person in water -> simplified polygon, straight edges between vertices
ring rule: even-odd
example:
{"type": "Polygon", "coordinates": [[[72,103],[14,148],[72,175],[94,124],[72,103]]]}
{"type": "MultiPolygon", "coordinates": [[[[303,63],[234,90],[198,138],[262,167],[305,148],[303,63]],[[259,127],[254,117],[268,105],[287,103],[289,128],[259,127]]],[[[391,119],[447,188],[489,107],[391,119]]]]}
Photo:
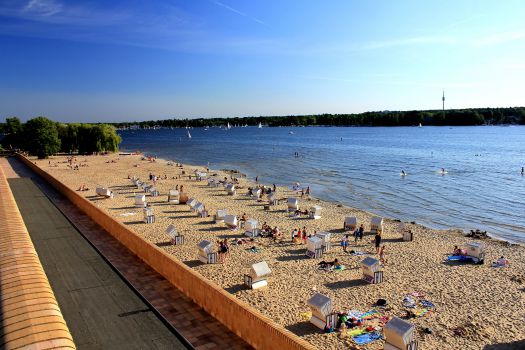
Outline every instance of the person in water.
{"type": "Polygon", "coordinates": [[[401,173],[402,176],[405,176],[406,174],[404,170],[402,170],[401,173]]]}
{"type": "Polygon", "coordinates": [[[521,169],[521,175],[524,175],[525,173],[525,169],[523,166],[521,169]]]}

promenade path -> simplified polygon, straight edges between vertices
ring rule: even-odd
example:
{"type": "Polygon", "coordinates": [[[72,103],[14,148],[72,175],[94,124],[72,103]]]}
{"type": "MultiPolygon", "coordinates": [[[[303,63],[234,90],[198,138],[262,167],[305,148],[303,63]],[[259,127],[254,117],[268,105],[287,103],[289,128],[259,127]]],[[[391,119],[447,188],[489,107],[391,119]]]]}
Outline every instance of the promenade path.
{"type": "Polygon", "coordinates": [[[4,171],[49,280],[78,349],[252,349],[249,345],[212,317],[156,272],[134,255],[21,162],[14,158],[0,158],[0,165],[4,171]]]}

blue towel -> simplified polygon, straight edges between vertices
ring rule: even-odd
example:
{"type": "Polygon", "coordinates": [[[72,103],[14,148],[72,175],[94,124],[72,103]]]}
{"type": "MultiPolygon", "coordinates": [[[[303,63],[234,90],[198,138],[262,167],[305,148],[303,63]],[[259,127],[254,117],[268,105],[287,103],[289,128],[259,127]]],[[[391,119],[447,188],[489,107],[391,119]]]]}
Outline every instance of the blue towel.
{"type": "Polygon", "coordinates": [[[463,255],[451,255],[449,256],[448,256],[447,260],[452,261],[466,261],[472,259],[468,257],[463,255]]]}
{"type": "Polygon", "coordinates": [[[354,342],[359,345],[369,344],[369,343],[382,339],[382,337],[380,333],[376,331],[373,331],[375,332],[361,334],[353,337],[354,342]]]}
{"type": "Polygon", "coordinates": [[[435,308],[435,305],[431,302],[427,300],[421,300],[420,302],[424,307],[429,308],[435,308]]]}

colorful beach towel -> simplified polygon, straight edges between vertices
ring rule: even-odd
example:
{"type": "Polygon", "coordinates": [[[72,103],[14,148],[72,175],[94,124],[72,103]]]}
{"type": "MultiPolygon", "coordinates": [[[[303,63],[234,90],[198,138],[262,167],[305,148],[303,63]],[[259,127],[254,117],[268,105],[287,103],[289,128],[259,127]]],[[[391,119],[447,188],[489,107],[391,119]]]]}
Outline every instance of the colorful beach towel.
{"type": "Polygon", "coordinates": [[[350,337],[354,337],[365,333],[365,330],[361,328],[355,328],[348,331],[348,334],[350,337]]]}
{"type": "Polygon", "coordinates": [[[464,255],[451,255],[447,257],[448,262],[449,261],[467,261],[471,260],[471,258],[464,255]]]}
{"type": "Polygon", "coordinates": [[[352,337],[353,340],[356,344],[361,345],[368,344],[378,340],[382,339],[382,337],[380,333],[376,331],[370,333],[366,333],[352,337]]]}
{"type": "Polygon", "coordinates": [[[361,318],[363,320],[369,320],[377,318],[380,318],[381,316],[380,312],[379,312],[376,310],[370,310],[363,314],[361,318]]]}
{"type": "Polygon", "coordinates": [[[427,300],[420,300],[420,303],[426,308],[435,308],[435,305],[431,302],[427,300]]]}
{"type": "Polygon", "coordinates": [[[424,308],[422,309],[418,309],[414,310],[414,315],[417,317],[421,317],[426,315],[432,312],[432,309],[424,308]]]}

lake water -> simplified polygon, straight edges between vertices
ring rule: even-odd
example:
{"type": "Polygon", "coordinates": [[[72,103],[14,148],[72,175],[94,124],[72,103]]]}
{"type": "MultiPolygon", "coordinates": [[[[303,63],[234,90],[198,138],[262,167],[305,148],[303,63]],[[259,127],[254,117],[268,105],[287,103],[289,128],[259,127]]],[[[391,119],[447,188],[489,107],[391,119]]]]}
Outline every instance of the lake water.
{"type": "Polygon", "coordinates": [[[213,169],[237,169],[253,178],[257,175],[262,183],[290,186],[294,182],[300,182],[303,187],[310,186],[315,197],[335,201],[381,215],[408,221],[413,221],[437,228],[483,229],[502,239],[525,243],[525,177],[520,174],[521,166],[525,166],[525,126],[480,126],[475,127],[355,127],[257,128],[253,127],[225,129],[191,129],[192,139],[187,138],[185,129],[135,130],[118,131],[123,139],[121,149],[129,151],[139,150],[166,159],[175,159],[184,163],[209,166],[213,169]],[[399,175],[402,169],[409,174],[404,177],[399,175]],[[448,172],[444,175],[439,174],[441,167],[448,172]],[[294,157],[294,152],[298,152],[300,157],[294,157]]]}

